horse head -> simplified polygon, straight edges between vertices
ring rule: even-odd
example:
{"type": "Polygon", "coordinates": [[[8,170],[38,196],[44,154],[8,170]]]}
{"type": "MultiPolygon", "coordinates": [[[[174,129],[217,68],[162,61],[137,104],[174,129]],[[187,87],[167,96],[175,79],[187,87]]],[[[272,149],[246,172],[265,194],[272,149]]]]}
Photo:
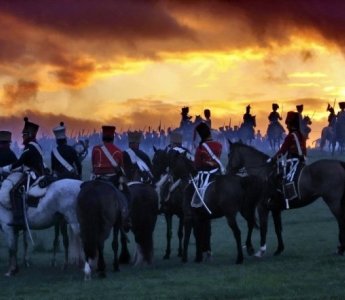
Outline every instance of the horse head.
{"type": "Polygon", "coordinates": [[[182,153],[172,149],[168,152],[169,162],[169,171],[170,169],[172,175],[176,178],[180,178],[182,179],[189,178],[189,176],[195,174],[195,172],[194,161],[192,157],[187,151],[183,152],[182,153]]]}
{"type": "Polygon", "coordinates": [[[238,142],[234,143],[229,140],[228,139],[229,147],[227,172],[231,174],[235,174],[239,172],[240,169],[245,168],[249,171],[249,169],[255,172],[259,172],[261,168],[267,166],[266,160],[270,157],[251,146],[238,142]]]}
{"type": "Polygon", "coordinates": [[[167,171],[169,162],[168,159],[168,153],[166,148],[164,149],[158,149],[154,146],[153,145],[154,153],[152,160],[152,173],[154,177],[154,178],[157,182],[163,174],[164,175],[167,171]]]}

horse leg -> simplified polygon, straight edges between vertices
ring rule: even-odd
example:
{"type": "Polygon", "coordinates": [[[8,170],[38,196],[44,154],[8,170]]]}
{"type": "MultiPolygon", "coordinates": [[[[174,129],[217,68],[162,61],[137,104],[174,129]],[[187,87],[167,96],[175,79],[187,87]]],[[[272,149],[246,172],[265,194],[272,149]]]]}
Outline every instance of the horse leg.
{"type": "Polygon", "coordinates": [[[182,247],[183,231],[183,217],[181,216],[179,216],[178,234],[179,245],[178,248],[178,257],[182,257],[182,247]]]}
{"type": "Polygon", "coordinates": [[[260,200],[263,202],[259,204],[258,209],[259,218],[260,226],[260,250],[257,252],[255,254],[256,257],[260,258],[265,254],[266,250],[266,240],[268,224],[268,220],[269,210],[266,208],[264,202],[267,200],[260,200]]]}
{"type": "Polygon", "coordinates": [[[276,236],[277,236],[278,244],[277,250],[274,253],[275,256],[280,255],[284,250],[284,244],[282,236],[282,229],[281,214],[281,210],[279,209],[273,209],[272,211],[272,215],[274,223],[276,236]]]}
{"type": "Polygon", "coordinates": [[[187,217],[189,218],[184,218],[184,234],[183,245],[182,262],[187,262],[188,260],[188,248],[190,237],[192,230],[192,221],[191,217],[187,217]]]}
{"type": "Polygon", "coordinates": [[[212,256],[211,247],[211,220],[209,219],[205,219],[203,222],[203,228],[201,233],[202,235],[202,245],[201,243],[204,259],[206,261],[210,260],[212,256]]]}
{"type": "Polygon", "coordinates": [[[98,260],[97,264],[98,272],[98,276],[101,278],[105,278],[106,276],[106,270],[105,272],[106,267],[103,253],[104,247],[104,242],[103,242],[98,245],[98,260]]]}
{"type": "Polygon", "coordinates": [[[172,229],[172,214],[165,213],[166,226],[166,234],[167,242],[165,254],[163,258],[164,259],[168,259],[170,258],[171,248],[172,229]]]}
{"type": "Polygon", "coordinates": [[[198,262],[202,262],[203,258],[203,252],[205,248],[205,239],[206,241],[205,235],[207,234],[203,229],[205,228],[204,223],[206,220],[199,219],[197,216],[194,220],[194,224],[193,229],[195,238],[196,246],[195,262],[200,263],[198,262]]]}
{"type": "Polygon", "coordinates": [[[5,276],[10,277],[16,274],[19,270],[17,262],[17,251],[18,239],[19,231],[10,226],[6,224],[2,224],[2,228],[6,238],[7,244],[9,251],[9,266],[8,270],[5,274],[5,276]]]}
{"type": "Polygon", "coordinates": [[[63,270],[66,270],[68,266],[69,256],[68,249],[69,251],[69,240],[67,228],[67,224],[65,220],[61,220],[60,224],[60,228],[63,240],[64,252],[64,261],[63,270]]]}
{"type": "Polygon", "coordinates": [[[24,260],[24,265],[25,267],[29,267],[30,265],[28,251],[27,233],[27,231],[25,230],[23,230],[23,242],[24,254],[23,258],[24,260]]]}
{"type": "Polygon", "coordinates": [[[251,256],[254,254],[254,248],[252,244],[252,234],[255,224],[255,209],[254,209],[250,217],[248,216],[244,216],[247,222],[247,229],[248,227],[246,242],[246,247],[248,255],[251,256]]]}
{"type": "MultiPolygon", "coordinates": [[[[118,247],[119,245],[118,240],[119,228],[115,227],[114,226],[113,230],[112,251],[113,249],[113,270],[114,272],[119,271],[119,266],[118,251],[118,247]]],[[[122,240],[122,235],[121,237],[122,240]]],[[[122,230],[121,233],[122,234],[122,230]]]]}
{"type": "MultiPolygon", "coordinates": [[[[119,263],[124,264],[129,264],[131,259],[130,254],[128,248],[128,244],[129,242],[127,234],[121,229],[120,230],[120,236],[121,248],[121,252],[119,258],[119,263]]],[[[116,239],[117,239],[118,234],[117,232],[116,239]]]]}
{"type": "Polygon", "coordinates": [[[53,250],[53,257],[51,263],[51,265],[55,267],[56,265],[56,254],[59,248],[59,240],[60,226],[59,222],[61,221],[57,221],[54,225],[54,233],[53,250]]]}
{"type": "Polygon", "coordinates": [[[241,241],[241,232],[236,221],[236,216],[237,215],[234,214],[226,216],[228,224],[232,230],[234,236],[236,241],[237,249],[237,255],[236,264],[242,264],[243,262],[243,253],[241,241]]]}

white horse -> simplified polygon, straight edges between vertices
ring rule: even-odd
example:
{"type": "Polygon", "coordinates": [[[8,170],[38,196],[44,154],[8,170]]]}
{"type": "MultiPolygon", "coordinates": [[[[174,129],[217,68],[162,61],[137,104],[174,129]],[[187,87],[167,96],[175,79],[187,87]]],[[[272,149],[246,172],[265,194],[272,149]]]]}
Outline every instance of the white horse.
{"type": "MultiPolygon", "coordinates": [[[[26,214],[29,228],[35,230],[47,229],[55,224],[58,216],[63,216],[70,228],[69,236],[70,240],[69,246],[70,258],[79,263],[82,261],[82,250],[79,235],[79,226],[76,214],[76,201],[82,181],[71,179],[64,179],[56,181],[44,188],[38,186],[40,179],[38,179],[29,190],[28,195],[39,197],[39,203],[37,207],[28,207],[26,214]]],[[[13,172],[3,182],[0,192],[0,224],[5,236],[6,241],[9,249],[9,268],[5,276],[11,276],[18,272],[17,257],[17,250],[18,234],[20,232],[10,225],[13,220],[12,212],[6,204],[9,199],[7,194],[13,185],[20,180],[23,174],[19,172],[13,172]]],[[[64,258],[68,260],[69,257],[64,258]]]]}

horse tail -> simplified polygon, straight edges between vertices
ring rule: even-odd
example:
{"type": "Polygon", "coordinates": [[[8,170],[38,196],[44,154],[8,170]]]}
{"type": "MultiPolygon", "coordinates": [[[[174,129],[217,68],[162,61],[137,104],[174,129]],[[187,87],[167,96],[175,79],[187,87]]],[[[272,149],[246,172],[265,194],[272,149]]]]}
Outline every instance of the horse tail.
{"type": "Polygon", "coordinates": [[[101,231],[103,221],[102,220],[101,212],[100,203],[88,189],[84,191],[82,189],[77,200],[77,209],[78,219],[80,226],[80,234],[86,258],[95,259],[97,252],[98,238],[101,231]]]}

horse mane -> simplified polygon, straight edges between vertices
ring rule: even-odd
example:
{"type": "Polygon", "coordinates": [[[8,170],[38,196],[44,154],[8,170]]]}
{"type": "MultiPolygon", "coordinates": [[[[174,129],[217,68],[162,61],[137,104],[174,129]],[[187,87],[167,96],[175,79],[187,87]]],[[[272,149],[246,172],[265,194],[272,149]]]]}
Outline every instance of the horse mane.
{"type": "Polygon", "coordinates": [[[232,143],[231,141],[230,151],[231,153],[231,148],[234,147],[239,147],[244,148],[258,156],[263,156],[261,157],[266,159],[270,156],[268,155],[254,147],[255,146],[248,145],[241,142],[236,142],[232,143]]]}

